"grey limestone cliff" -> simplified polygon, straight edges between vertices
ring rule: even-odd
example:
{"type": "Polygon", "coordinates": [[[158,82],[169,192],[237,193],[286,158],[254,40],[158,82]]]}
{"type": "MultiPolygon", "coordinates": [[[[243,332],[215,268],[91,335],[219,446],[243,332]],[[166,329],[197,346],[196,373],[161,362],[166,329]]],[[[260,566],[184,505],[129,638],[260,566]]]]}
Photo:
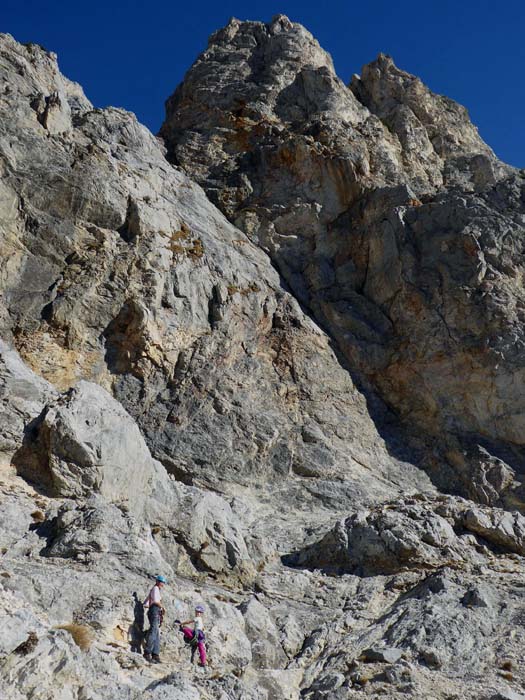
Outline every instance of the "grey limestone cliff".
{"type": "Polygon", "coordinates": [[[501,495],[499,486],[480,476],[490,471],[489,460],[502,459],[514,467],[523,463],[523,294],[524,174],[502,164],[480,138],[465,109],[448,98],[433,94],[420,80],[398,69],[389,57],[381,55],[347,86],[336,76],[330,58],[304,28],[279,15],[268,25],[234,20],[214,36],[167,104],[167,117],[160,133],[165,138],[169,157],[205,187],[208,194],[224,213],[267,253],[294,294],[333,339],[353,370],[367,379],[407,425],[441,442],[442,460],[452,465],[461,493],[494,501],[501,495]]]}
{"type": "Polygon", "coordinates": [[[524,184],[521,173],[499,162],[459,105],[432,92],[382,54],[347,86],[336,76],[331,59],[304,28],[279,15],[269,23],[232,21],[216,33],[167,104],[166,120],[157,138],[124,109],[95,109],[79,87],[60,74],[54,53],[0,36],[0,694],[8,700],[242,700],[341,700],[365,697],[444,699],[524,697],[523,650],[525,522],[523,518],[523,271],[524,184]],[[150,666],[140,654],[144,623],[141,601],[159,571],[168,577],[161,666],[150,666]],[[187,619],[195,602],[203,602],[210,664],[205,670],[192,665],[174,619],[187,619]]]}

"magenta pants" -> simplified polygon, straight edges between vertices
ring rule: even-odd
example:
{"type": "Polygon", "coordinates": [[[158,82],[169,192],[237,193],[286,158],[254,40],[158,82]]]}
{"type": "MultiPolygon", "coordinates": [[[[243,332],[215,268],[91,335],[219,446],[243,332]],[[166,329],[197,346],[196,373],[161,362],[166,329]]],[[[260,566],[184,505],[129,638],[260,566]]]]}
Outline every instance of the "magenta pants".
{"type": "MultiPolygon", "coordinates": [[[[198,650],[201,664],[205,666],[207,659],[206,654],[206,650],[205,646],[204,641],[199,641],[197,645],[198,650]]],[[[187,627],[181,628],[185,638],[188,640],[194,638],[194,631],[187,627]]]]}

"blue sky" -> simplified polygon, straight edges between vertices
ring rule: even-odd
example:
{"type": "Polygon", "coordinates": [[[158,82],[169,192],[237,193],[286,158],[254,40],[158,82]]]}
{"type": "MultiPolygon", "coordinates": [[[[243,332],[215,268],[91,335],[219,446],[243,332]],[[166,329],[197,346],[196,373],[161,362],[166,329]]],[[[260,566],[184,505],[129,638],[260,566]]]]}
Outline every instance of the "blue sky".
{"type": "Polygon", "coordinates": [[[520,0],[443,0],[439,1],[389,0],[345,2],[341,0],[263,1],[240,2],[235,0],[188,2],[140,2],[136,0],[90,0],[89,4],[61,0],[1,0],[0,31],[11,33],[21,42],[34,41],[58,53],[60,67],[66,75],[82,84],[89,99],[97,106],[115,105],[134,111],[142,122],[156,133],[163,119],[164,101],[173,91],[197,55],[205,48],[209,34],[227,23],[230,17],[269,21],[274,14],[283,13],[306,26],[333,57],[338,74],[346,82],[381,51],[391,54],[399,67],[417,75],[436,92],[452,97],[467,107],[482,136],[503,160],[519,167],[525,167],[525,145],[522,128],[525,105],[525,3],[520,0]]]}

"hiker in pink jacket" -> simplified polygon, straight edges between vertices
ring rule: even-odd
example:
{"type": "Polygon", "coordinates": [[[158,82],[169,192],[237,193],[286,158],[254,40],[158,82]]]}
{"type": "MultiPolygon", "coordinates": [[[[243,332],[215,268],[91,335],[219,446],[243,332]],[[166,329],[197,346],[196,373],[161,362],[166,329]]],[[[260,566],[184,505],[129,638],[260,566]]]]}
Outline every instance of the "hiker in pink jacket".
{"type": "Polygon", "coordinates": [[[207,660],[205,643],[205,639],[203,619],[204,607],[198,604],[195,608],[195,619],[180,623],[180,628],[184,635],[184,640],[186,644],[191,644],[192,648],[191,660],[192,663],[196,647],[198,649],[200,659],[199,666],[206,666],[207,660]],[[193,624],[193,629],[187,626],[193,624]]]}

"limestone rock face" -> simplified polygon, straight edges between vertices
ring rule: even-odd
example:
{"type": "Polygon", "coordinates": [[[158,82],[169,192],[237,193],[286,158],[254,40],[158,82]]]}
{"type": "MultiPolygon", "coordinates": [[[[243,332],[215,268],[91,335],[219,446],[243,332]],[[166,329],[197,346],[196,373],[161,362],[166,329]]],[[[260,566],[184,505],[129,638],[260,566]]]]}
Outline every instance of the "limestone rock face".
{"type": "Polygon", "coordinates": [[[266,668],[277,668],[286,665],[286,657],[280,642],[277,628],[266,608],[254,597],[240,607],[245,620],[247,636],[250,640],[252,653],[252,661],[255,667],[266,668]]]}
{"type": "Polygon", "coordinates": [[[510,697],[524,686],[523,651],[525,525],[522,510],[522,265],[523,186],[520,174],[497,161],[459,106],[433,93],[382,55],[347,87],[335,74],[331,59],[305,29],[280,14],[268,24],[233,20],[215,35],[170,101],[160,139],[120,108],[94,109],[79,87],[61,75],[54,54],[0,34],[0,694],[7,700],[299,700],[510,697]],[[148,664],[141,654],[147,622],[142,602],[159,572],[167,577],[160,666],[148,664]],[[209,668],[196,667],[176,620],[191,620],[196,603],[203,605],[209,668]]]}
{"type": "Polygon", "coordinates": [[[524,180],[519,172],[501,163],[480,138],[465,109],[448,98],[433,94],[419,79],[397,68],[390,57],[381,55],[346,87],[337,77],[326,54],[303,28],[280,17],[267,24],[234,21],[214,35],[166,106],[166,119],[160,133],[168,147],[168,157],[198,181],[227,216],[268,253],[291,289],[333,339],[354,370],[368,378],[386,402],[412,426],[440,439],[463,494],[489,502],[498,501],[511,484],[515,466],[523,463],[523,298],[524,180]],[[500,459],[510,471],[507,481],[482,477],[490,470],[481,450],[490,461],[500,459]]]}
{"type": "MultiPolygon", "coordinates": [[[[108,388],[137,421],[154,456],[183,482],[219,486],[274,482],[299,476],[332,481],[352,472],[351,490],[361,498],[372,491],[370,469],[375,473],[373,489],[386,495],[389,489],[382,475],[399,484],[410,471],[410,482],[428,489],[429,483],[402,459],[392,458],[368,414],[365,401],[339,363],[328,339],[283,288],[269,258],[211,205],[200,188],[166,161],[162,145],[130,114],[118,109],[93,110],[78,88],[62,81],[72,116],[70,131],[50,134],[38,119],[30,103],[34,93],[63,89],[55,58],[37,47],[23,48],[6,35],[1,41],[9,89],[2,93],[1,161],[4,165],[2,217],[4,273],[0,287],[5,311],[1,330],[32,367],[62,390],[68,389],[84,378],[108,388]]],[[[122,439],[103,447],[119,452],[121,464],[131,459],[134,443],[123,449],[122,439]]],[[[67,464],[56,453],[52,469],[55,480],[67,481],[67,464]]],[[[77,398],[67,411],[83,421],[90,401],[77,398]]],[[[101,416],[92,418],[103,427],[104,407],[100,406],[101,416]]],[[[45,423],[62,420],[51,411],[45,423]]],[[[110,456],[94,456],[91,464],[110,456]]]]}
{"type": "Polygon", "coordinates": [[[48,382],[34,375],[22,361],[17,352],[0,340],[0,382],[1,416],[0,450],[2,463],[9,464],[13,458],[16,461],[18,451],[22,449],[24,442],[24,431],[27,425],[41,413],[46,403],[56,396],[56,390],[48,382]]]}

